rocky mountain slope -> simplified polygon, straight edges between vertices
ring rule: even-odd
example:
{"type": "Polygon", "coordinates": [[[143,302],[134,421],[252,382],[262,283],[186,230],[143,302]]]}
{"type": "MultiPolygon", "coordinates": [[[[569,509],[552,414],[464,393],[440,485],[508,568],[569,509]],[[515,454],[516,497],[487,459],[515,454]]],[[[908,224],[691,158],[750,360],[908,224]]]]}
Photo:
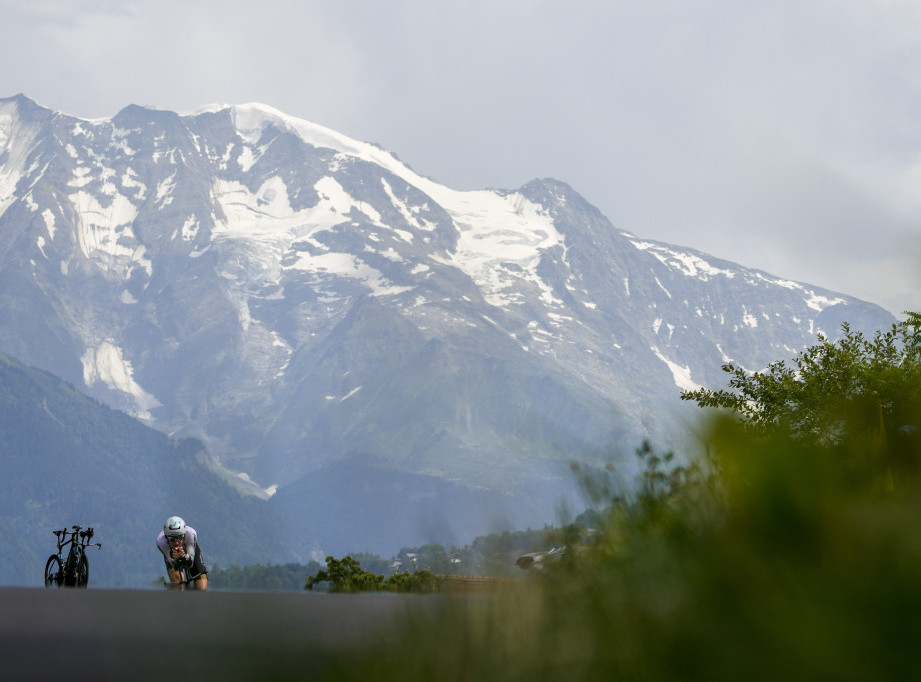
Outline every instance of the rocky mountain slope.
{"type": "Polygon", "coordinates": [[[724,383],[720,365],[728,359],[754,370],[811,344],[819,331],[834,335],[843,319],[870,330],[893,321],[889,312],[845,295],[777,278],[685,248],[645,240],[617,228],[562,181],[535,180],[516,190],[455,191],[419,175],[391,153],[262,105],[213,106],[188,115],[129,106],[109,120],[85,120],[52,111],[21,96],[0,100],[0,350],[66,379],[84,392],[169,434],[201,438],[216,471],[272,502],[303,554],[328,548],[359,532],[382,543],[365,551],[391,551],[383,542],[413,542],[449,527],[462,535],[481,531],[490,518],[522,523],[550,521],[561,496],[573,494],[568,461],[613,456],[629,475],[632,449],[644,438],[677,449],[692,408],[677,401],[681,388],[724,383]]]}

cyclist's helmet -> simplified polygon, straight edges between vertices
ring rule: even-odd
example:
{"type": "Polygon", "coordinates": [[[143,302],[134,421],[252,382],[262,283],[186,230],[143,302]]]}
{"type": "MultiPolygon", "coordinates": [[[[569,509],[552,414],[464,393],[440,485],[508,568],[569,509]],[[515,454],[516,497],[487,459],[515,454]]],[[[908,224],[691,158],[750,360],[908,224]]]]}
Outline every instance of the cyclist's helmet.
{"type": "Polygon", "coordinates": [[[184,537],[186,533],[186,525],[183,519],[177,516],[171,516],[166,521],[164,525],[164,533],[166,537],[184,537]]]}

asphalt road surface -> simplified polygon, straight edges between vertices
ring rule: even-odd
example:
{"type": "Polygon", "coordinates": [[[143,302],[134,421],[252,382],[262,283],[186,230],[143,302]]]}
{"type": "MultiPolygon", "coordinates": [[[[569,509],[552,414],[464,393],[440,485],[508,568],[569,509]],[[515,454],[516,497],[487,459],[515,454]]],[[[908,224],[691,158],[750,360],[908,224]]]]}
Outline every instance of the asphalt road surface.
{"type": "Polygon", "coordinates": [[[386,641],[396,619],[410,611],[425,611],[440,599],[415,595],[371,594],[350,595],[298,593],[177,592],[146,590],[0,588],[0,681],[23,682],[34,680],[180,680],[184,682],[335,678],[337,668],[358,650],[386,641]]]}

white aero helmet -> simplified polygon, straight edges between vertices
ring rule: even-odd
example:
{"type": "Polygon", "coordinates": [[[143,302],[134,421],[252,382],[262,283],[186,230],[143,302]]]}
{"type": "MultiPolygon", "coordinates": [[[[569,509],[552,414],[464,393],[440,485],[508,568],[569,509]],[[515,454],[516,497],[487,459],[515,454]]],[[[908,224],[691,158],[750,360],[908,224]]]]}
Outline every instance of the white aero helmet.
{"type": "Polygon", "coordinates": [[[171,516],[166,521],[164,525],[164,534],[168,537],[184,537],[186,533],[186,524],[183,519],[177,516],[171,516]]]}

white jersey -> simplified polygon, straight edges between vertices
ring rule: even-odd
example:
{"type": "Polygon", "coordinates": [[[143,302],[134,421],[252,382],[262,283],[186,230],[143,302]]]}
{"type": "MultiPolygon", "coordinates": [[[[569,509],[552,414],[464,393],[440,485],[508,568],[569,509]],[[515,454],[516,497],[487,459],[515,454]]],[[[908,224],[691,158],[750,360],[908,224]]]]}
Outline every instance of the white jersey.
{"type": "MultiPolygon", "coordinates": [[[[186,533],[182,544],[187,555],[194,560],[197,548],[197,534],[193,527],[186,526],[186,533]]],[[[161,551],[166,561],[167,566],[171,569],[175,569],[175,563],[170,554],[170,548],[164,532],[162,530],[156,540],[157,548],[161,551]]]]}

